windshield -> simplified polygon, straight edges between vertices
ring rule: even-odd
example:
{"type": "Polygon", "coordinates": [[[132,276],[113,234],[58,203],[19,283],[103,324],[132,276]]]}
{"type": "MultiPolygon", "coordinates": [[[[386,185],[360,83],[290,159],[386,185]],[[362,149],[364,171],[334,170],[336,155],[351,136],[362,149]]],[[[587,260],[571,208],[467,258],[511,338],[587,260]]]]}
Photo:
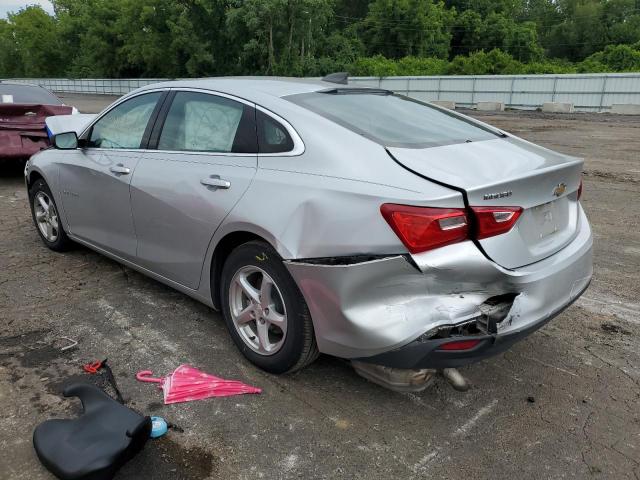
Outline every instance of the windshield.
{"type": "Polygon", "coordinates": [[[53,94],[44,88],[38,86],[4,83],[0,83],[0,103],[33,104],[56,105],[62,105],[62,101],[53,94]]]}
{"type": "Polygon", "coordinates": [[[383,90],[345,89],[332,90],[287,96],[285,99],[304,107],[384,146],[407,148],[421,148],[476,141],[488,140],[497,138],[498,134],[428,104],[383,90]]]}

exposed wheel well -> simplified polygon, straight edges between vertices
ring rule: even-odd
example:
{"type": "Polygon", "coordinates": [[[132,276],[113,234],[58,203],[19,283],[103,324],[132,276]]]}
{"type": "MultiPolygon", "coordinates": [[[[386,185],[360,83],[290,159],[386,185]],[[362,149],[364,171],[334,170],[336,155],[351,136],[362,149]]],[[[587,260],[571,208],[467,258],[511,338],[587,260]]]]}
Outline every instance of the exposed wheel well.
{"type": "Polygon", "coordinates": [[[43,177],[39,172],[35,171],[33,172],[31,172],[28,177],[28,185],[30,188],[32,184],[39,179],[43,179],[43,177]]]}
{"type": "Polygon", "coordinates": [[[257,240],[269,243],[268,241],[258,235],[249,232],[241,231],[228,234],[220,240],[215,249],[212,260],[210,281],[212,300],[215,308],[220,309],[220,296],[218,287],[224,263],[230,253],[238,246],[251,241],[257,240]]]}

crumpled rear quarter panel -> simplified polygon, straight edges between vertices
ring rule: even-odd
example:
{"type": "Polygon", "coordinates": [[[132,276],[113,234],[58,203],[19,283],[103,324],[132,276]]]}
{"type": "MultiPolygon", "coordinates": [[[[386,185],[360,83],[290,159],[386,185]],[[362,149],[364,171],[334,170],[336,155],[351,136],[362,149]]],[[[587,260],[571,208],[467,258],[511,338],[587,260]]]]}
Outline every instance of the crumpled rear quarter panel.
{"type": "Polygon", "coordinates": [[[481,315],[480,305],[490,297],[507,293],[517,294],[508,316],[498,325],[498,335],[525,328],[548,317],[568,304],[586,287],[592,275],[592,239],[590,229],[581,208],[581,229],[575,240],[561,251],[545,260],[517,270],[507,270],[487,259],[471,241],[463,242],[411,257],[418,267],[410,263],[406,256],[398,255],[350,265],[325,265],[300,261],[285,261],[286,265],[304,295],[313,319],[318,345],[321,352],[345,358],[355,358],[371,356],[405,345],[435,327],[460,323],[481,315]]]}

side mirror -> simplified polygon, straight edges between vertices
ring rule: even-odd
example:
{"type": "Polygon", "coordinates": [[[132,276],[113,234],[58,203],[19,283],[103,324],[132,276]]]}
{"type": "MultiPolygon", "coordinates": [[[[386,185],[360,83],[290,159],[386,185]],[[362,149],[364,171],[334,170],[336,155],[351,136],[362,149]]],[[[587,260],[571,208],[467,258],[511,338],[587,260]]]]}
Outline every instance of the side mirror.
{"type": "Polygon", "coordinates": [[[57,149],[66,150],[72,150],[78,148],[78,140],[76,132],[65,132],[54,135],[52,141],[53,146],[57,149]]]}

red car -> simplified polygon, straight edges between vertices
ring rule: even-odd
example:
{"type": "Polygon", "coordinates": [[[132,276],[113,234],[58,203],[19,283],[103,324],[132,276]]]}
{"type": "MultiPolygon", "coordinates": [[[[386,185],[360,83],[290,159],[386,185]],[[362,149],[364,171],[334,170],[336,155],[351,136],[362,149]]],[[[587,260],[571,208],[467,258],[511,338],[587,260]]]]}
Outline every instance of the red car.
{"type": "Polygon", "coordinates": [[[24,161],[37,152],[48,147],[50,143],[45,121],[47,117],[58,115],[68,115],[77,112],[75,108],[64,105],[62,101],[51,92],[44,88],[37,85],[15,83],[0,81],[0,163],[8,161],[24,161]]]}

